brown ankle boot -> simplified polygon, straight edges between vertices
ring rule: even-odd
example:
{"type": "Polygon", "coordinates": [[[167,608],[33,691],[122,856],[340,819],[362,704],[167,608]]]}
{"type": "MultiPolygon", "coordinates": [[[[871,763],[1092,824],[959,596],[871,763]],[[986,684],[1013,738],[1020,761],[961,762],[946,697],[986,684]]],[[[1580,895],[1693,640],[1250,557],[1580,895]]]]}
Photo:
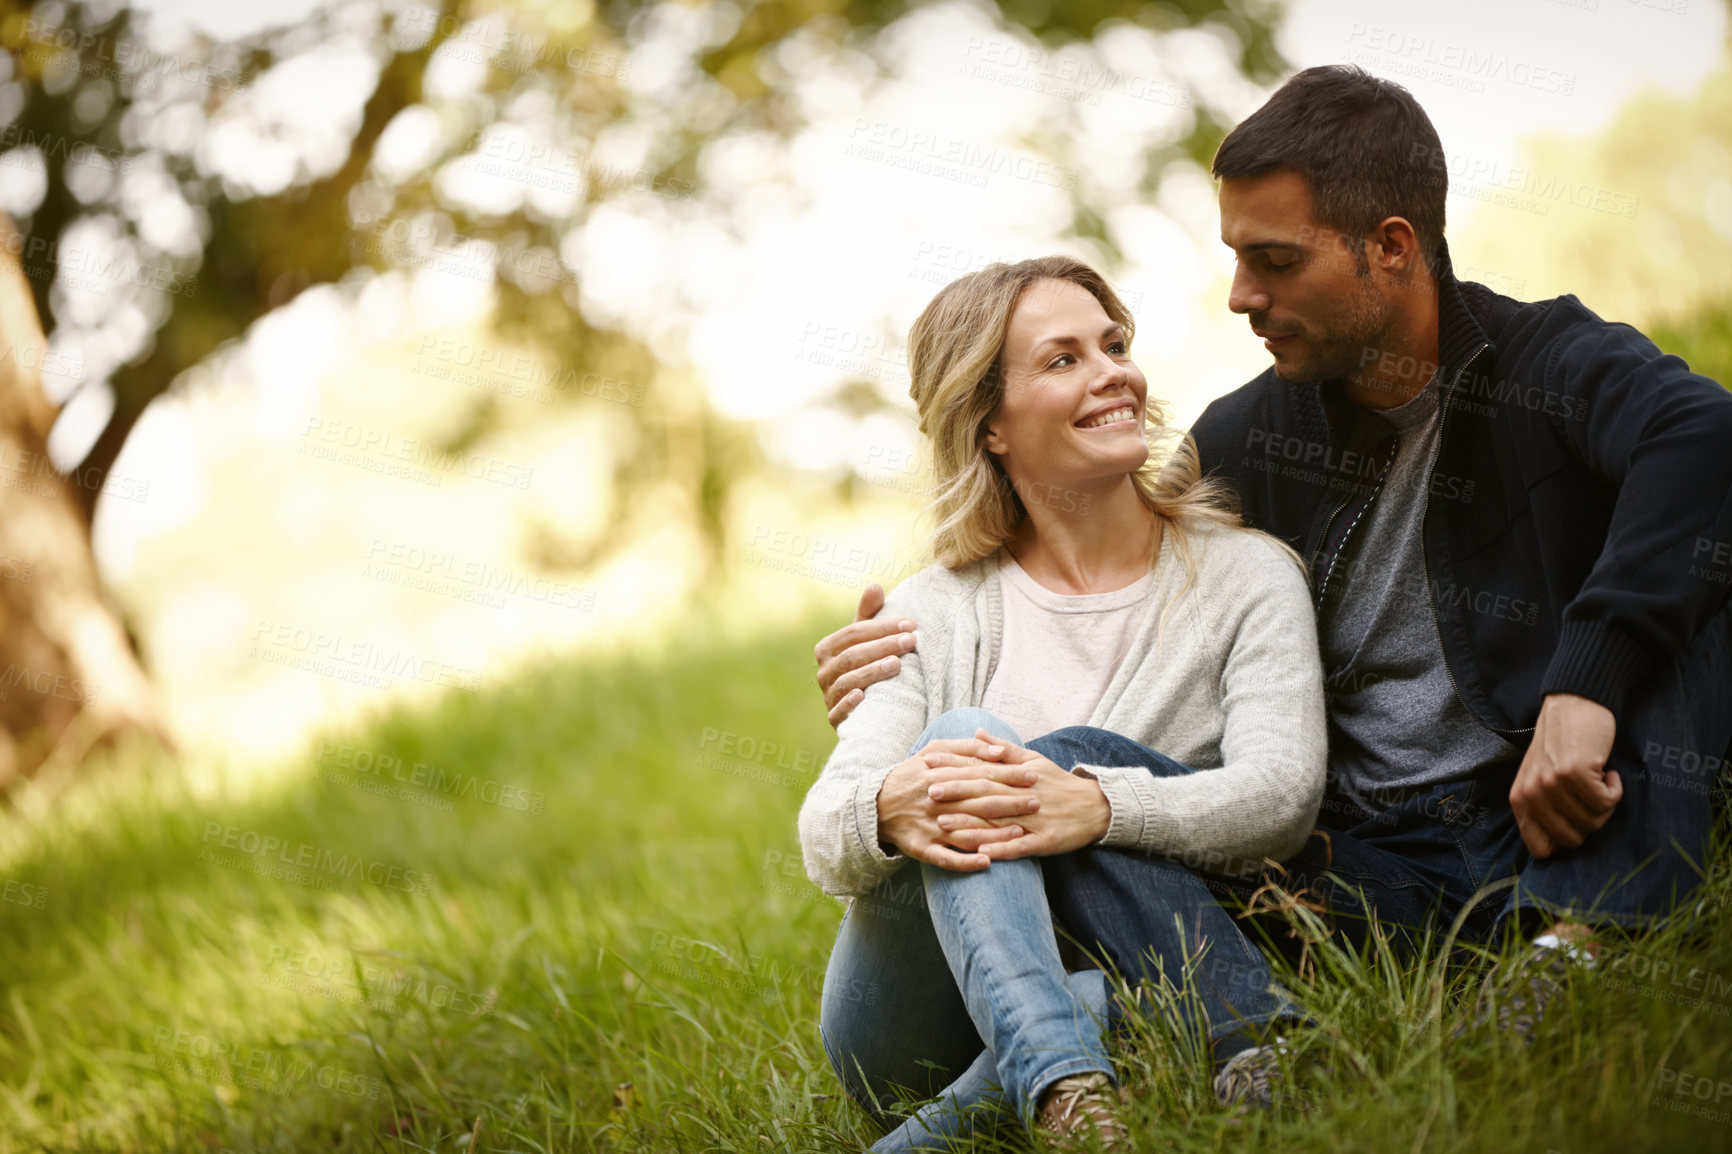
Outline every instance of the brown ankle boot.
{"type": "Polygon", "coordinates": [[[1063,1148],[1076,1148],[1077,1140],[1092,1130],[1103,1149],[1111,1150],[1125,1146],[1128,1137],[1126,1129],[1118,1117],[1120,1096],[1107,1075],[1099,1071],[1062,1078],[1048,1088],[1042,1100],[1039,1130],[1052,1137],[1063,1148]]]}

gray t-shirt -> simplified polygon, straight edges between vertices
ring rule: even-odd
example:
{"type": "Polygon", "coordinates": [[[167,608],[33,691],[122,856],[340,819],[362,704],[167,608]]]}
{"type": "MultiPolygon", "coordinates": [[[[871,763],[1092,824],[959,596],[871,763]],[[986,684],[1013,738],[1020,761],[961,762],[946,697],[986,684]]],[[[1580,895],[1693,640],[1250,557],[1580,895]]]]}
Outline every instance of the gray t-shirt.
{"type": "Polygon", "coordinates": [[[1475,720],[1459,701],[1446,669],[1426,572],[1422,536],[1428,484],[1440,430],[1439,382],[1436,376],[1417,397],[1391,410],[1358,410],[1353,447],[1369,448],[1395,428],[1398,446],[1382,488],[1347,541],[1322,606],[1319,621],[1328,708],[1331,777],[1342,792],[1370,812],[1380,812],[1399,798],[1401,789],[1466,779],[1487,767],[1517,757],[1517,749],[1475,720]]]}

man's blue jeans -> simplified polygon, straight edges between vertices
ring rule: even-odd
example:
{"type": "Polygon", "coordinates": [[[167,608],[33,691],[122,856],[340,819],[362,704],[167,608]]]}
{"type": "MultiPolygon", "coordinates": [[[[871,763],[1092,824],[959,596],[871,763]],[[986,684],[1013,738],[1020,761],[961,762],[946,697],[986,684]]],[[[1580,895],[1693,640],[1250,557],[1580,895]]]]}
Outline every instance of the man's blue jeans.
{"type": "MultiPolygon", "coordinates": [[[[1383,923],[1420,926],[1441,906],[1452,914],[1470,903],[1481,886],[1511,874],[1523,851],[1506,803],[1510,777],[1506,776],[1415,792],[1380,815],[1370,815],[1332,793],[1307,844],[1281,866],[1246,877],[1221,877],[1203,859],[1154,857],[1137,851],[1092,847],[1047,860],[1048,895],[1067,932],[1134,982],[1176,972],[1187,955],[1175,922],[1216,941],[1216,961],[1199,967],[1198,979],[1223,983],[1215,1002],[1235,1007],[1275,983],[1268,960],[1249,940],[1233,910],[1245,907],[1266,881],[1327,907],[1334,922],[1352,940],[1361,940],[1368,904],[1383,923]]],[[[1047,735],[1042,752],[1059,764],[1147,765],[1152,772],[1165,772],[1161,755],[1117,734],[1077,727],[1047,735]]],[[[1217,1056],[1255,1041],[1253,1032],[1211,1014],[1217,1056]]],[[[1504,895],[1470,915],[1469,936],[1489,931],[1504,895]]],[[[1285,923],[1271,918],[1269,929],[1284,935],[1285,923]]]]}
{"type": "MultiPolygon", "coordinates": [[[[1517,764],[1462,782],[1390,793],[1385,810],[1371,815],[1331,788],[1311,838],[1283,867],[1250,879],[1214,876],[1205,862],[1177,861],[1095,846],[1045,861],[1049,898],[1069,933],[1134,979],[1180,959],[1172,923],[1227,925],[1248,946],[1222,905],[1241,906],[1265,880],[1324,903],[1337,929],[1352,943],[1363,945],[1372,912],[1385,927],[1433,928],[1461,915],[1464,940],[1486,940],[1506,927],[1527,934],[1553,917],[1566,915],[1604,924],[1640,927],[1675,913],[1706,871],[1713,814],[1709,794],[1732,749],[1732,608],[1716,616],[1682,663],[1658,670],[1634,692],[1621,717],[1609,767],[1619,770],[1625,794],[1613,817],[1580,847],[1532,862],[1524,847],[1507,799],[1517,764]],[[1516,882],[1508,892],[1481,892],[1495,882],[1516,882]]],[[[1168,773],[1167,758],[1113,733],[1083,728],[1057,731],[1036,743],[1044,754],[1066,769],[1079,763],[1146,766],[1152,773],[1168,773]]],[[[1270,979],[1260,952],[1233,952],[1257,971],[1247,985],[1264,989],[1270,979]]],[[[1264,924],[1281,934],[1278,919],[1264,924]]]]}
{"type": "MultiPolygon", "coordinates": [[[[1102,1036],[1107,1012],[1104,976],[1097,970],[1067,975],[1058,951],[1038,860],[997,862],[983,872],[963,873],[911,861],[878,890],[855,900],[843,920],[825,977],[819,1024],[827,1054],[849,1095],[887,1126],[900,1121],[887,1108],[897,1087],[929,1095],[947,1082],[941,1094],[872,1147],[887,1151],[946,1145],[946,1139],[1004,1115],[1007,1106],[1028,1123],[1044,1089],[1063,1077],[1093,1071],[1113,1073],[1102,1036]]],[[[963,708],[941,716],[916,743],[915,752],[934,739],[972,737],[977,727],[1020,745],[1010,726],[984,710],[963,708]]]]}
{"type": "Polygon", "coordinates": [[[1618,720],[1616,740],[1607,766],[1619,772],[1625,795],[1606,824],[1579,846],[1524,865],[1515,894],[1514,908],[1633,928],[1648,926],[1680,909],[1705,875],[1715,814],[1713,796],[1732,752],[1732,605],[1731,601],[1701,630],[1685,659],[1656,669],[1633,690],[1618,720]]]}

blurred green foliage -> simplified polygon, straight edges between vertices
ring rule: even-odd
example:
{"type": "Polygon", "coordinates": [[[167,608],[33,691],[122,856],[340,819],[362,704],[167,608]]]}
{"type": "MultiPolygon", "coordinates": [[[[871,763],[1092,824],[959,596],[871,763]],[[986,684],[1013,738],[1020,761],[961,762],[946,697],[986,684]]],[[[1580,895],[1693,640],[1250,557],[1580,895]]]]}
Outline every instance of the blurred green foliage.
{"type": "Polygon", "coordinates": [[[1680,321],[1668,322],[1651,327],[1648,334],[1662,350],[1684,357],[1694,371],[1710,377],[1732,390],[1732,302],[1721,302],[1703,308],[1695,314],[1680,321]]]}
{"type": "MultiPolygon", "coordinates": [[[[441,0],[436,10],[402,2],[333,4],[302,20],[225,43],[196,38],[167,58],[145,45],[139,14],[110,0],[41,0],[0,17],[0,46],[11,69],[0,115],[9,164],[33,146],[45,155],[46,194],[19,222],[31,245],[59,245],[78,225],[95,222],[169,285],[116,285],[106,323],[124,316],[133,340],[111,372],[92,356],[90,377],[113,388],[115,413],[83,462],[91,476],[104,476],[145,407],[188,371],[241,340],[254,322],[310,286],[344,282],[359,268],[413,267],[452,244],[493,246],[500,330],[530,341],[563,369],[656,384],[635,416],[645,453],[617,464],[611,525],[630,518],[632,495],[670,478],[687,494],[686,516],[718,551],[722,506],[739,470],[753,467],[746,434],[711,413],[700,382],[663,380],[657,353],[629,335],[588,321],[579,305],[582,270],[566,264],[561,241],[615,190],[591,180],[576,203],[554,210],[530,197],[509,212],[482,212],[456,201],[441,186],[440,173],[478,150],[499,125],[526,126],[556,149],[581,159],[611,130],[650,134],[642,182],[726,215],[701,176],[699,159],[706,145],[732,132],[763,130],[786,140],[805,120],[778,50],[794,38],[852,50],[884,73],[875,33],[920,5],[910,0],[773,0],[661,5],[441,0]],[[362,42],[377,64],[378,80],[332,158],[302,154],[289,178],[252,184],[223,169],[214,133],[237,118],[243,91],[287,61],[342,37],[362,42]],[[655,93],[632,89],[622,65],[664,17],[695,22],[694,68],[655,93]],[[376,161],[380,139],[405,117],[429,111],[438,125],[436,147],[412,173],[388,172],[376,161]],[[436,95],[426,84],[433,58],[451,42],[485,66],[479,85],[436,95]],[[169,243],[145,222],[175,199],[194,223],[191,243],[169,243]]],[[[1283,68],[1270,33],[1277,9],[1269,0],[1088,0],[1073,4],[1008,0],[999,9],[1006,24],[1027,29],[1050,47],[1089,38],[1113,21],[1132,21],[1158,31],[1212,26],[1239,46],[1238,65],[1252,79],[1270,82],[1283,68]]],[[[92,329],[92,321],[66,315],[49,261],[32,278],[46,329],[92,329]]],[[[1221,114],[1200,103],[1188,137],[1162,147],[1168,159],[1205,154],[1222,133],[1221,114]]],[[[576,565],[593,563],[615,534],[599,544],[543,542],[542,553],[576,565]]],[[[498,416],[482,403],[446,442],[468,444],[498,416]]],[[[268,145],[287,141],[281,126],[251,125],[268,145]]],[[[1079,207],[1078,229],[1094,233],[1104,226],[1079,207]]]]}

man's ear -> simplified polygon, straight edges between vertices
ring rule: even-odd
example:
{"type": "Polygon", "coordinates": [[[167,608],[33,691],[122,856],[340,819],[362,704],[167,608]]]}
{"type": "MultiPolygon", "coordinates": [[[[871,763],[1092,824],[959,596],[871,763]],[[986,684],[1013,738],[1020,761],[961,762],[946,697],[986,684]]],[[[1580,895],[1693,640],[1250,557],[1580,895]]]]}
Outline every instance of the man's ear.
{"type": "Polygon", "coordinates": [[[1399,216],[1391,216],[1382,221],[1369,237],[1373,246],[1372,261],[1386,274],[1402,277],[1411,277],[1422,271],[1424,264],[1417,236],[1410,222],[1399,216]]]}

